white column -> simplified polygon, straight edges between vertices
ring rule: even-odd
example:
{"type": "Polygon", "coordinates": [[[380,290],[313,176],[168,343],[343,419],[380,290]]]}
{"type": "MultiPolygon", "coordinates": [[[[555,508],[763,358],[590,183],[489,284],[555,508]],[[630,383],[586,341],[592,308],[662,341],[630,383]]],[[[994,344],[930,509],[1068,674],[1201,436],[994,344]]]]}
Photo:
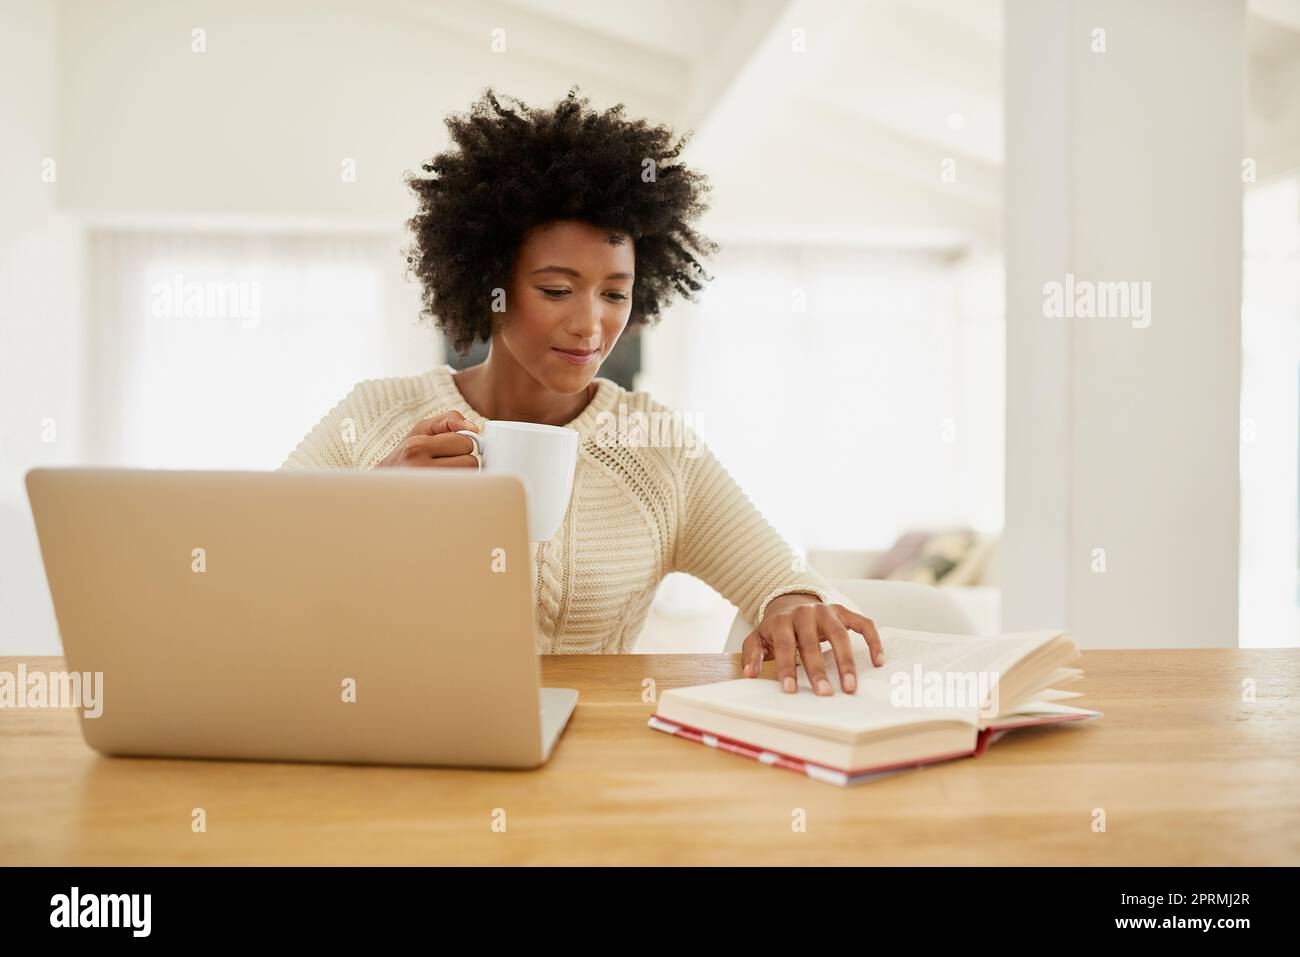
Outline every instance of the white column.
{"type": "Polygon", "coordinates": [[[1244,0],[1008,0],[1005,8],[1007,353],[1006,519],[1003,571],[1005,630],[1066,626],[1083,647],[1235,646],[1238,578],[1241,234],[1245,34],[1244,0]],[[1064,317],[1043,315],[1059,303],[1064,317]]]}

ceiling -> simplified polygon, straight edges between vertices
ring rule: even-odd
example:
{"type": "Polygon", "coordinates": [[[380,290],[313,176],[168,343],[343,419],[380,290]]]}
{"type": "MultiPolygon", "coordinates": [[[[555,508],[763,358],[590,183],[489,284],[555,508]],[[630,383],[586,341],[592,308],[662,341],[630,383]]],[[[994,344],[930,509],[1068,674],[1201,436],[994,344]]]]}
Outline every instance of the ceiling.
{"type": "MultiPolygon", "coordinates": [[[[371,15],[388,14],[473,44],[502,29],[515,64],[527,62],[545,82],[519,82],[524,97],[550,97],[577,77],[596,103],[626,102],[630,111],[694,133],[686,158],[709,174],[716,187],[710,227],[720,237],[751,236],[805,242],[875,241],[945,245],[994,240],[1001,229],[1003,0],[639,0],[620,5],[597,0],[372,0],[371,15]],[[957,182],[944,182],[937,172],[946,160],[957,164],[957,182]],[[803,36],[804,50],[791,49],[794,36],[803,36]]],[[[1249,148],[1261,153],[1261,176],[1277,171],[1300,153],[1300,0],[1249,0],[1249,148]]]]}

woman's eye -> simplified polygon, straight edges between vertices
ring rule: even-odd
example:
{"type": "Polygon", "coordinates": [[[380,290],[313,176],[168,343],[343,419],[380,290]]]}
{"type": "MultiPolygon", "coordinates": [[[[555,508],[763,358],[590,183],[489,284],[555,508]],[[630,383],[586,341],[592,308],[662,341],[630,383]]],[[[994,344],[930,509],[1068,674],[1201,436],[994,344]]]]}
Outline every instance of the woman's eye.
{"type": "Polygon", "coordinates": [[[558,289],[542,288],[541,290],[548,298],[560,298],[568,293],[568,289],[558,289]]]}
{"type": "Polygon", "coordinates": [[[627,301],[628,297],[627,293],[617,292],[611,292],[609,295],[613,301],[619,302],[623,302],[627,301]]]}

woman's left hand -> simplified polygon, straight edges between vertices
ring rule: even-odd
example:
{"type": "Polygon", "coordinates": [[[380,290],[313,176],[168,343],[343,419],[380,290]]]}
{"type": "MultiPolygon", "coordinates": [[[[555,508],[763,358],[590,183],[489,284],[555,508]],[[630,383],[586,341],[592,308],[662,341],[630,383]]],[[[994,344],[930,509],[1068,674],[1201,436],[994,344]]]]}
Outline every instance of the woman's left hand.
{"type": "Polygon", "coordinates": [[[757,677],[764,660],[775,659],[778,680],[784,692],[793,693],[797,690],[795,661],[797,653],[802,660],[813,690],[819,695],[831,695],[834,691],[827,675],[821,650],[821,640],[828,640],[832,647],[842,688],[847,693],[855,692],[857,684],[855,665],[850,643],[849,628],[861,634],[869,646],[873,663],[878,668],[885,663],[879,634],[871,620],[838,604],[821,603],[814,595],[795,593],[777,597],[768,603],[762,622],[745,640],[742,646],[742,660],[744,677],[757,677]]]}

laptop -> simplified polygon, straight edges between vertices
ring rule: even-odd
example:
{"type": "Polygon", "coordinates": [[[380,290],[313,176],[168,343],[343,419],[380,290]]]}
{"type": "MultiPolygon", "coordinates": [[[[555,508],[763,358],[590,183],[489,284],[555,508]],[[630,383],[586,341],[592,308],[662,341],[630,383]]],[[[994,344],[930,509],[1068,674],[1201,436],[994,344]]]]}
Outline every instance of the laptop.
{"type": "Polygon", "coordinates": [[[573,689],[542,688],[533,632],[532,572],[523,485],[512,475],[426,470],[275,471],[191,471],[84,468],[32,468],[26,484],[69,671],[102,673],[102,715],[91,719],[78,711],[86,744],[104,754],[221,759],[531,768],[548,760],[577,703],[573,689]]]}

